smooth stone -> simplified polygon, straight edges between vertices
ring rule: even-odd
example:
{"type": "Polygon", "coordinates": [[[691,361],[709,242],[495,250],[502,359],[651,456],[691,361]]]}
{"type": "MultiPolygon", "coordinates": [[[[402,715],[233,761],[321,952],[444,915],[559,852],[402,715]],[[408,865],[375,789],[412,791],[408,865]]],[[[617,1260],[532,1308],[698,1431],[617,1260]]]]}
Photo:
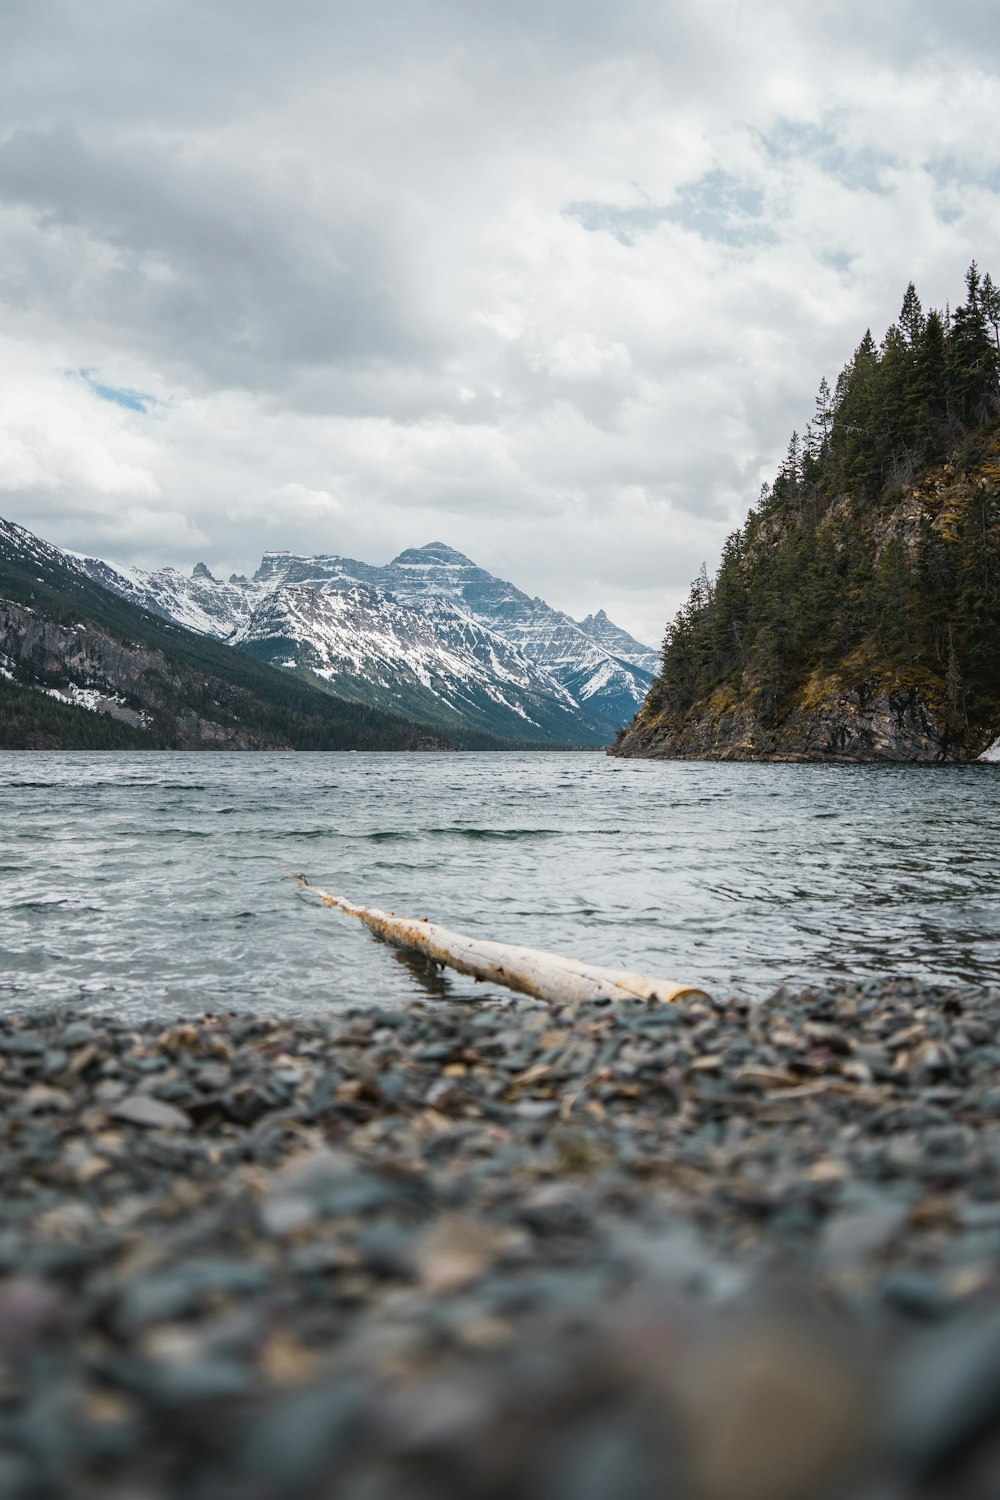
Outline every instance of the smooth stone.
{"type": "Polygon", "coordinates": [[[1000,1318],[995,1311],[990,1317],[947,1325],[943,1330],[910,1347],[896,1379],[889,1419],[891,1447],[906,1466],[920,1473],[941,1469],[994,1424],[1000,1411],[1000,1318]]]}
{"type": "Polygon", "coordinates": [[[269,1268],[258,1263],[215,1258],[180,1262],[166,1269],[138,1277],[123,1288],[115,1323],[125,1331],[131,1332],[153,1323],[174,1321],[195,1311],[214,1294],[244,1296],[259,1292],[269,1281],[269,1268]]]}
{"type": "Polygon", "coordinates": [[[820,1254],[826,1264],[836,1267],[843,1267],[859,1261],[867,1260],[887,1246],[905,1225],[909,1212],[909,1204],[890,1201],[881,1202],[873,1201],[867,1204],[847,1207],[836,1213],[825,1225],[821,1235],[820,1254]]]}
{"type": "Polygon", "coordinates": [[[108,1111],[111,1118],[151,1129],[181,1130],[186,1131],[191,1129],[192,1123],[187,1115],[173,1106],[149,1094],[132,1094],[118,1100],[108,1111]]]}
{"type": "Polygon", "coordinates": [[[214,1357],[189,1361],[168,1361],[148,1365],[137,1371],[131,1384],[156,1406],[181,1407],[231,1400],[248,1395],[256,1384],[254,1373],[250,1368],[233,1360],[214,1357]]]}
{"type": "Polygon", "coordinates": [[[256,1490],[258,1485],[265,1495],[296,1495],[317,1485],[326,1476],[336,1475],[337,1466],[360,1423],[364,1394],[355,1381],[337,1381],[278,1402],[251,1422],[239,1445],[240,1467],[256,1490]]]}
{"type": "Polygon", "coordinates": [[[76,1021],[65,1027],[60,1034],[60,1041],[65,1045],[71,1047],[103,1040],[101,1033],[88,1023],[83,1021],[76,1021]]]}
{"type": "Polygon", "coordinates": [[[938,1278],[931,1274],[898,1266],[887,1273],[881,1283],[882,1296],[886,1302],[909,1316],[930,1321],[943,1317],[951,1310],[952,1304],[950,1297],[938,1278]]]}

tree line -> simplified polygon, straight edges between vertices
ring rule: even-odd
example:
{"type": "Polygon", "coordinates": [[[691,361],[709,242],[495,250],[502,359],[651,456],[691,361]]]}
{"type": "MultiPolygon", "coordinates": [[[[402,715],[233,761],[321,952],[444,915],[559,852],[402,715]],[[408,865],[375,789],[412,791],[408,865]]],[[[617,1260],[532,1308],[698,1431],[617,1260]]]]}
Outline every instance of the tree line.
{"type": "Polygon", "coordinates": [[[919,688],[956,738],[1000,708],[1000,288],[973,263],[965,276],[965,301],[955,309],[925,311],[912,281],[907,287],[898,317],[878,345],[868,330],[832,387],[823,379],[805,435],[793,434],[773,485],[765,485],[743,528],[729,536],[714,580],[704,568],[666,634],[659,676],[648,707],[678,719],[721,684],[735,682],[763,723],[775,723],[814,670],[841,671],[858,687],[880,678],[919,688]],[[919,500],[900,508],[908,488],[919,500]]]}

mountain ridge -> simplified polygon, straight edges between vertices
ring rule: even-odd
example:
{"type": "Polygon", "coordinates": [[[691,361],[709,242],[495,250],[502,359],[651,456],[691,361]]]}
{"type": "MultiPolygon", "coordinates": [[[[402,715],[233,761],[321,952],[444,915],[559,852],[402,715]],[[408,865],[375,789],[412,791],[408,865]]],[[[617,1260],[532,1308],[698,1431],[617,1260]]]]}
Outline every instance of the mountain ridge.
{"type": "Polygon", "coordinates": [[[442,730],[341,699],[145,609],[90,578],[58,548],[12,522],[0,519],[0,745],[4,748],[109,748],[283,750],[505,748],[497,737],[445,734],[442,730]],[[117,727],[97,721],[110,717],[117,727]]]}
{"type": "Polygon", "coordinates": [[[507,738],[604,746],[634,714],[651,683],[654,652],[600,614],[588,617],[588,629],[487,571],[443,542],[405,549],[384,566],[332,554],[298,554],[285,550],[267,550],[252,578],[215,579],[202,562],[188,576],[170,567],[148,572],[73,553],[70,561],[95,581],[168,618],[209,635],[350,699],[415,715],[449,729],[471,728],[507,738]],[[297,589],[315,593],[311,606],[297,589]],[[347,622],[353,611],[353,638],[347,622]]]}

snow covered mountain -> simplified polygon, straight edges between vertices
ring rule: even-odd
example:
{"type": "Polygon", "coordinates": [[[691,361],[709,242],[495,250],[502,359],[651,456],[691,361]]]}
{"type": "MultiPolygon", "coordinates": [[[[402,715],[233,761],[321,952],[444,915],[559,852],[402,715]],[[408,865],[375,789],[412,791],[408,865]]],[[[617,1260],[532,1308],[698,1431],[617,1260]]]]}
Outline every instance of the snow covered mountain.
{"type": "Polygon", "coordinates": [[[510,738],[600,744],[630,720],[645,697],[655,669],[656,653],[613,624],[602,611],[581,623],[483,570],[456,550],[434,543],[404,552],[384,567],[334,555],[301,556],[285,552],[267,552],[252,580],[234,575],[224,584],[199,563],[190,578],[171,567],[148,573],[69,553],[69,560],[93,580],[156,613],[307,677],[339,695],[434,723],[474,727],[510,738]]]}
{"type": "Polygon", "coordinates": [[[582,624],[483,569],[456,550],[436,541],[418,549],[408,549],[382,568],[339,556],[301,556],[276,552],[266,553],[254,581],[301,583],[313,586],[347,578],[381,587],[402,600],[418,603],[429,598],[445,599],[509,641],[568,690],[577,703],[612,732],[629,722],[645,697],[657,667],[657,653],[612,623],[602,610],[582,624]]]}
{"type": "Polygon", "coordinates": [[[461,727],[454,735],[365,704],[350,703],[317,685],[257,661],[209,636],[153,614],[88,577],[61,550],[0,517],[0,747],[12,749],[387,750],[502,748],[502,740],[461,727]]]}
{"type": "Polygon", "coordinates": [[[215,579],[204,564],[198,563],[190,576],[170,567],[147,572],[68,551],[62,556],[95,582],[121,595],[137,605],[200,633],[228,642],[234,641],[240,629],[248,624],[254,603],[267,592],[245,579],[232,578],[228,584],[215,579]]]}
{"type": "Polygon", "coordinates": [[[622,628],[610,620],[604,610],[600,609],[578,623],[580,630],[611,655],[641,667],[654,676],[658,673],[660,653],[655,648],[644,646],[622,628]]]}
{"type": "Polygon", "coordinates": [[[279,586],[262,597],[237,637],[242,649],[275,665],[300,671],[338,695],[446,728],[470,726],[512,739],[546,739],[558,742],[601,742],[604,726],[583,716],[573,698],[505,639],[487,630],[443,600],[428,599],[423,606],[407,605],[381,589],[347,581],[341,584],[279,586]]]}

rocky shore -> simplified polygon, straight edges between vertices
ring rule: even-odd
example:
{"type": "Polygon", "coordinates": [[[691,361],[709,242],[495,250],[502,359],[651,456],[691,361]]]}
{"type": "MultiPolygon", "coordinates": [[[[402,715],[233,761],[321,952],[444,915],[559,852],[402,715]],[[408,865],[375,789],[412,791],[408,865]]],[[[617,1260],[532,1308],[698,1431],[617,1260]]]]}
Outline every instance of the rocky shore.
{"type": "Polygon", "coordinates": [[[619,1500],[996,1499],[1000,1452],[1000,993],[872,981],[745,1002],[543,1008],[533,1003],[429,1003],[391,1012],[369,1006],[322,1021],[217,1017],[163,1026],[37,1014],[6,1022],[0,1035],[0,1495],[15,1500],[98,1496],[118,1500],[619,1500]]]}
{"type": "Polygon", "coordinates": [[[981,759],[991,736],[985,733],[947,733],[941,714],[913,683],[846,683],[834,673],[813,673],[776,721],[765,724],[752,707],[747,695],[731,684],[718,687],[678,718],[658,700],[656,687],[632,724],[607,752],[622,758],[798,762],[916,764],[965,763],[981,759]]]}

